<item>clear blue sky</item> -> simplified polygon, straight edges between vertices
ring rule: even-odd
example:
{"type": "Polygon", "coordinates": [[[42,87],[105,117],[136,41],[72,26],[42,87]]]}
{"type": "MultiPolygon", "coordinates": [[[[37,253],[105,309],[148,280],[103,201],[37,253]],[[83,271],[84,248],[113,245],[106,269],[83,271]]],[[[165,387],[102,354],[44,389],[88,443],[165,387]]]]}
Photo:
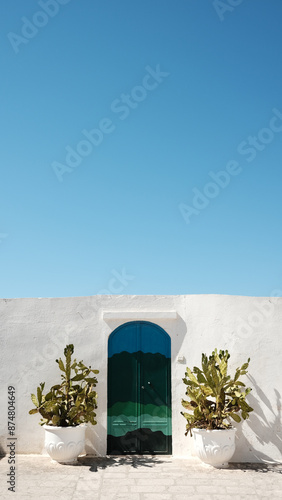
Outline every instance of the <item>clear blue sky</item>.
{"type": "Polygon", "coordinates": [[[193,294],[208,293],[267,296],[282,286],[281,188],[282,184],[282,2],[278,0],[251,0],[214,2],[210,0],[108,0],[102,3],[91,0],[30,1],[15,0],[2,3],[0,20],[2,69],[1,86],[1,214],[0,219],[1,297],[50,297],[94,295],[98,293],[146,294],[193,294]]]}

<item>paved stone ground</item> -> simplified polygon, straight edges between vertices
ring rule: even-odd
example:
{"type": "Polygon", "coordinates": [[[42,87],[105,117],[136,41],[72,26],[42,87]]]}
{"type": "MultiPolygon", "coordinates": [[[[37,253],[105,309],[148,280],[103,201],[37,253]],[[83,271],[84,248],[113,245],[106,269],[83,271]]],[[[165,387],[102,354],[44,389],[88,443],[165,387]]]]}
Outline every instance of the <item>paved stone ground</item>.
{"type": "Polygon", "coordinates": [[[15,493],[8,491],[7,474],[10,467],[7,456],[0,460],[0,498],[4,500],[9,499],[29,500],[33,499],[46,500],[88,500],[184,500],[188,499],[199,500],[255,500],[260,499],[282,500],[282,464],[273,465],[257,464],[230,464],[228,469],[216,469],[203,465],[196,459],[180,459],[169,457],[159,457],[142,456],[97,458],[85,457],[80,457],[77,465],[64,465],[51,462],[49,457],[38,455],[16,455],[16,484],[15,493]]]}

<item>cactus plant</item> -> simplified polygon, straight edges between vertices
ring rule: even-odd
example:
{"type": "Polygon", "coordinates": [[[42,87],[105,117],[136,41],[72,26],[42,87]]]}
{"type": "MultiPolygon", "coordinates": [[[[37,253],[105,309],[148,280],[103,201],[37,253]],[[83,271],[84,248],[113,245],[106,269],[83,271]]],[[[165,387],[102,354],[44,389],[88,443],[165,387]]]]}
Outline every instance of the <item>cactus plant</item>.
{"type": "Polygon", "coordinates": [[[97,407],[97,393],[94,389],[98,381],[93,375],[100,372],[85,366],[82,361],[78,362],[71,359],[74,349],[73,344],[68,344],[64,350],[65,360],[65,364],[61,358],[55,360],[58,364],[59,368],[62,372],[61,376],[62,380],[61,384],[52,386],[46,395],[43,394],[45,383],[41,383],[37,389],[37,396],[31,393],[31,399],[36,408],[30,409],[29,414],[39,413],[43,417],[39,423],[41,425],[47,424],[55,426],[67,427],[89,422],[94,425],[97,423],[95,419],[96,415],[95,410],[97,407]]]}
{"type": "Polygon", "coordinates": [[[187,386],[186,393],[190,401],[182,400],[183,407],[191,413],[181,412],[187,421],[185,436],[194,428],[210,430],[215,429],[227,429],[231,427],[230,417],[237,422],[241,422],[241,416],[244,420],[249,417],[249,413],[254,410],[246,403],[245,398],[252,388],[245,388],[245,384],[239,380],[239,377],[246,374],[250,359],[239,368],[237,368],[234,377],[227,375],[228,365],[228,361],[230,357],[228,350],[221,350],[218,352],[216,348],[208,358],[206,354],[202,354],[202,369],[194,366],[193,371],[187,367],[183,382],[187,386]]]}

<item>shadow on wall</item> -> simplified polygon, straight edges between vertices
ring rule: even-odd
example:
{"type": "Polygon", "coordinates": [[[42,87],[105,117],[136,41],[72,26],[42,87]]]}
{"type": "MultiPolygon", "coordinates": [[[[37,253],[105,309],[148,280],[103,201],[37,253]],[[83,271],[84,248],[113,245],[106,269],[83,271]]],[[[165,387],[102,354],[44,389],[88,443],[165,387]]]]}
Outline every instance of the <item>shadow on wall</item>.
{"type": "Polygon", "coordinates": [[[105,446],[103,446],[107,439],[107,430],[102,426],[100,422],[99,421],[99,425],[97,425],[93,426],[89,424],[86,428],[85,441],[85,451],[87,455],[95,455],[99,454],[97,450],[101,450],[105,446]],[[99,433],[97,429],[97,427],[99,429],[99,433]]]}
{"type": "MultiPolygon", "coordinates": [[[[187,325],[186,323],[179,314],[177,314],[175,334],[174,335],[172,343],[172,348],[171,357],[172,361],[175,361],[175,358],[181,353],[182,345],[184,341],[187,331],[187,325]]],[[[187,362],[185,358],[182,363],[186,365],[187,362]]]]}
{"type": "MultiPolygon", "coordinates": [[[[245,422],[250,428],[261,445],[271,444],[278,450],[281,457],[282,457],[282,444],[281,421],[281,396],[277,389],[274,389],[276,397],[275,412],[267,396],[258,385],[253,377],[249,375],[249,379],[256,392],[256,397],[251,394],[248,395],[248,403],[254,408],[254,412],[250,414],[250,419],[245,422]],[[270,410],[273,415],[273,420],[270,422],[266,417],[263,411],[262,406],[258,404],[258,399],[270,410]]],[[[252,452],[256,460],[264,462],[280,463],[281,461],[277,460],[272,457],[267,455],[260,450],[256,450],[254,447],[238,429],[238,436],[243,442],[245,441],[244,445],[252,452]]]]}

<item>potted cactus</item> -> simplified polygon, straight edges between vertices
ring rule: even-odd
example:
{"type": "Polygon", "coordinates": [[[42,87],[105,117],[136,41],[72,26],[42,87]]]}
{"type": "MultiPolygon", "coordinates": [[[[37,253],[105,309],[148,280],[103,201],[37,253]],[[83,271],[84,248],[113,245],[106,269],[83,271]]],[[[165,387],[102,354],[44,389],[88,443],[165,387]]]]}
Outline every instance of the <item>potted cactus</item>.
{"type": "Polygon", "coordinates": [[[248,418],[249,414],[253,410],[246,401],[246,397],[252,388],[245,388],[245,384],[238,378],[246,374],[250,359],[239,368],[237,368],[233,378],[227,374],[230,355],[228,350],[219,350],[215,349],[208,358],[206,354],[202,354],[202,368],[194,367],[193,370],[187,368],[183,381],[186,386],[186,394],[190,400],[182,400],[182,406],[190,412],[181,412],[187,422],[185,435],[193,433],[195,452],[203,462],[218,467],[224,466],[233,455],[235,450],[235,435],[236,429],[232,426],[231,421],[239,422],[248,418]]]}
{"type": "Polygon", "coordinates": [[[82,361],[78,362],[71,359],[74,349],[73,344],[68,344],[64,350],[65,362],[60,358],[56,360],[61,371],[61,383],[51,387],[47,394],[43,394],[45,383],[41,383],[37,389],[37,395],[31,393],[31,399],[35,407],[29,411],[29,414],[39,413],[42,417],[39,424],[45,427],[45,446],[46,450],[53,460],[63,463],[68,463],[76,461],[78,456],[84,449],[85,437],[85,424],[89,422],[94,426],[96,423],[97,393],[94,389],[97,383],[97,378],[93,375],[99,373],[98,370],[94,370],[84,365],[82,361]]]}

